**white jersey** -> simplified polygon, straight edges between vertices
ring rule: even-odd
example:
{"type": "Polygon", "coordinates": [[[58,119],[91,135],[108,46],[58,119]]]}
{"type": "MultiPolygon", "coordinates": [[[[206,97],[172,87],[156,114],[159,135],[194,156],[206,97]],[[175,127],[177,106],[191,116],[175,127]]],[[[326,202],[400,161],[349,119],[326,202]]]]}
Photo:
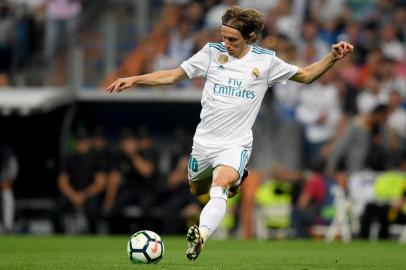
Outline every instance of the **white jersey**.
{"type": "Polygon", "coordinates": [[[223,43],[208,43],[196,54],[181,64],[181,68],[185,70],[189,78],[204,77],[206,78],[201,100],[202,110],[200,116],[201,120],[196,130],[193,143],[207,148],[218,148],[252,147],[252,133],[251,129],[255,120],[264,96],[268,87],[276,83],[284,84],[297,72],[298,67],[286,63],[277,57],[274,52],[251,44],[248,53],[239,59],[229,55],[223,43]]]}

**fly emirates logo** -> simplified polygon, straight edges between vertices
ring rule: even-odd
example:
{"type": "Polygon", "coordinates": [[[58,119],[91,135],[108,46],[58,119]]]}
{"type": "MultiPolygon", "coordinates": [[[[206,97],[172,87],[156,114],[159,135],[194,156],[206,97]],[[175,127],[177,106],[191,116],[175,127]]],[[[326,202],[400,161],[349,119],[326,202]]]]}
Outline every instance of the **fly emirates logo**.
{"type": "Polygon", "coordinates": [[[241,89],[242,81],[243,80],[234,79],[230,78],[229,80],[228,78],[228,85],[223,85],[215,83],[213,89],[213,93],[217,95],[228,96],[239,97],[249,99],[254,99],[255,97],[255,93],[253,90],[245,89],[241,89]]]}

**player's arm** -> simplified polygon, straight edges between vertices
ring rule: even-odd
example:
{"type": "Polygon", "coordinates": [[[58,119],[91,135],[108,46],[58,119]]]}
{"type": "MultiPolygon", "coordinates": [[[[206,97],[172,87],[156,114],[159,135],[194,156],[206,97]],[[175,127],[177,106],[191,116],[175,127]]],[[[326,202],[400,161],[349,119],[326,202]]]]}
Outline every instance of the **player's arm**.
{"type": "Polygon", "coordinates": [[[184,79],[188,78],[186,73],[183,69],[179,67],[179,68],[168,70],[164,70],[142,75],[128,77],[124,78],[120,78],[113,82],[106,90],[111,93],[121,92],[126,89],[136,85],[147,85],[151,86],[166,85],[174,84],[184,79]]]}
{"type": "Polygon", "coordinates": [[[343,59],[347,55],[353,51],[353,45],[343,41],[332,45],[331,51],[320,60],[312,64],[305,67],[299,68],[296,74],[289,79],[291,80],[308,84],[312,82],[317,79],[333,66],[338,60],[343,59]]]}

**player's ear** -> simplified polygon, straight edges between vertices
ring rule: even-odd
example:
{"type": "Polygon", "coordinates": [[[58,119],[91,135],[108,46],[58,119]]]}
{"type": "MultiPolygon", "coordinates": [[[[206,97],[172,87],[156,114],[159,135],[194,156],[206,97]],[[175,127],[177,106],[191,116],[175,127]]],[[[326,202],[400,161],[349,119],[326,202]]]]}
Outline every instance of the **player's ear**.
{"type": "Polygon", "coordinates": [[[249,35],[248,42],[249,44],[253,44],[258,38],[257,34],[255,32],[251,32],[249,35]]]}

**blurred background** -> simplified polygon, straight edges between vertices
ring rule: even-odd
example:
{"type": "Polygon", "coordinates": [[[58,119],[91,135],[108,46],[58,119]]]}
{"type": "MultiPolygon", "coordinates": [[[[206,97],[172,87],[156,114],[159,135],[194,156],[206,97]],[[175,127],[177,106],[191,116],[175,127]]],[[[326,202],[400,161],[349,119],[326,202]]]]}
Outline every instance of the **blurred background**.
{"type": "Polygon", "coordinates": [[[354,45],[355,51],[311,85],[304,85],[289,81],[286,86],[275,85],[268,91],[254,127],[254,147],[249,166],[250,174],[238,197],[229,202],[226,216],[215,237],[274,238],[298,237],[348,241],[353,238],[374,239],[396,239],[406,242],[406,67],[406,1],[398,0],[193,0],[0,0],[0,147],[1,233],[32,234],[126,234],[141,229],[151,229],[163,234],[183,234],[188,225],[196,223],[201,209],[208,198],[188,195],[187,168],[194,130],[199,121],[202,80],[185,81],[171,87],[145,88],[110,96],[101,90],[117,78],[177,67],[207,43],[220,41],[219,30],[222,13],[233,4],[254,8],[265,14],[265,28],[259,45],[275,51],[278,57],[292,64],[303,66],[313,63],[330,51],[331,44],[344,39],[354,45]]]}

